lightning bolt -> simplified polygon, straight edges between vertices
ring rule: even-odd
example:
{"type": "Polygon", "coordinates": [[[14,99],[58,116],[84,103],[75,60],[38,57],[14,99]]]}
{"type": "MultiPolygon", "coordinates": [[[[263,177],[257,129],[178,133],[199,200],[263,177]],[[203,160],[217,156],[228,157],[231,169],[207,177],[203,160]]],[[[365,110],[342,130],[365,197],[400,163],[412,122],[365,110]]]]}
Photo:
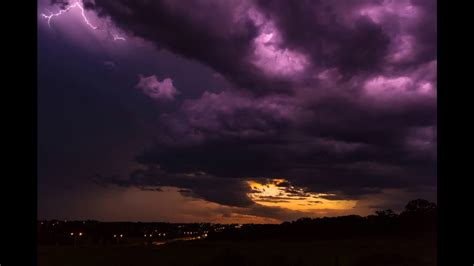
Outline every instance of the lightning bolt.
{"type": "MultiPolygon", "coordinates": [[[[84,8],[79,1],[74,2],[76,3],[70,5],[63,9],[55,13],[51,12],[52,11],[46,10],[51,14],[47,15],[43,13],[41,15],[43,18],[47,19],[48,26],[51,27],[51,20],[53,17],[57,17],[69,11],[74,8],[79,8],[81,12],[82,17],[84,21],[88,26],[94,30],[98,30],[98,27],[92,24],[88,19],[85,13],[85,9],[84,8]]],[[[113,40],[116,41],[121,40],[119,41],[123,41],[127,40],[123,37],[116,34],[112,34],[113,40]]]]}
{"type": "Polygon", "coordinates": [[[56,13],[52,13],[50,10],[50,15],[47,15],[43,13],[41,15],[42,17],[47,19],[48,23],[48,26],[52,26],[50,24],[52,18],[55,17],[62,15],[62,14],[67,12],[71,9],[74,8],[78,8],[81,10],[81,14],[83,18],[83,19],[88,26],[95,30],[99,28],[98,27],[93,25],[87,18],[86,14],[85,16],[85,11],[82,5],[81,5],[78,1],[73,4],[68,6],[64,9],[63,9],[56,13]]]}

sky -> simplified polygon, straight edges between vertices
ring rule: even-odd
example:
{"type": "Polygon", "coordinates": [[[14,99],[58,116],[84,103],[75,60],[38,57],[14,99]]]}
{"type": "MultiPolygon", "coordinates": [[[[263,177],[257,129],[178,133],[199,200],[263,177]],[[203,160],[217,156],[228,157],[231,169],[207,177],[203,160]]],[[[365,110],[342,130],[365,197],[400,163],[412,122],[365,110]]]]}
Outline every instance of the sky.
{"type": "Polygon", "coordinates": [[[305,217],[316,217],[354,214],[367,215],[381,209],[400,211],[409,200],[421,198],[436,202],[437,176],[437,51],[436,0],[361,1],[297,0],[195,0],[183,1],[161,0],[104,0],[86,1],[38,0],[38,219],[92,219],[104,221],[145,221],[247,223],[278,223],[305,217]]]}

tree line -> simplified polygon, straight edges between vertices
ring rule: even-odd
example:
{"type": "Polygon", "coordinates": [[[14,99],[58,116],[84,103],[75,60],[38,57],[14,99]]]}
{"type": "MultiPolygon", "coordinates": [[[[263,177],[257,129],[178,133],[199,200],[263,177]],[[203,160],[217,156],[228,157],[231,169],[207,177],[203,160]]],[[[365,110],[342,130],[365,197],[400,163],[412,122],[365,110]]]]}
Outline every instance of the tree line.
{"type": "Polygon", "coordinates": [[[435,234],[437,230],[437,204],[423,199],[417,199],[408,202],[402,212],[398,214],[390,209],[376,211],[375,214],[364,217],[357,215],[352,215],[333,217],[311,218],[301,218],[295,221],[274,225],[262,225],[250,224],[244,225],[240,228],[230,228],[221,232],[214,232],[209,234],[209,240],[245,240],[268,239],[297,239],[301,240],[330,239],[334,239],[352,237],[359,237],[390,235],[397,235],[401,236],[406,235],[435,234]]]}

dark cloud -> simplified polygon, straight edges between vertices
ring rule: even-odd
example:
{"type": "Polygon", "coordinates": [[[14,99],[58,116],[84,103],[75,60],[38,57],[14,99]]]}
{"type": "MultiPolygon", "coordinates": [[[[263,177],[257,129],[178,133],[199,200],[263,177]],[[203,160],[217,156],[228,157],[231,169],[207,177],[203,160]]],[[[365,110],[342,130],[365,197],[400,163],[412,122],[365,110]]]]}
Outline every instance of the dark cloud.
{"type": "Polygon", "coordinates": [[[156,167],[151,167],[145,170],[136,170],[128,177],[123,178],[116,176],[107,177],[99,176],[94,180],[99,184],[104,186],[112,184],[123,187],[137,187],[141,189],[146,190],[151,188],[155,189],[159,189],[163,187],[177,187],[182,195],[190,197],[195,197],[222,204],[231,206],[244,207],[254,204],[246,194],[251,190],[246,184],[244,180],[238,179],[228,180],[211,176],[204,173],[192,173],[170,174],[156,167]]]}
{"type": "Polygon", "coordinates": [[[344,7],[340,8],[341,3],[332,1],[313,1],[259,0],[255,2],[265,14],[272,19],[280,30],[287,45],[306,52],[310,54],[315,64],[325,68],[338,67],[344,73],[353,74],[359,71],[368,71],[381,66],[382,60],[387,50],[390,40],[380,26],[363,16],[357,18],[348,25],[340,19],[344,16],[351,16],[350,11],[344,7]]]}
{"type": "Polygon", "coordinates": [[[142,38],[162,48],[211,67],[233,83],[233,87],[217,92],[204,92],[199,98],[185,99],[177,109],[160,116],[156,143],[136,158],[137,162],[156,170],[134,173],[127,181],[107,180],[111,184],[134,186],[174,186],[187,190],[182,194],[234,206],[253,206],[247,195],[251,190],[244,181],[251,178],[283,178],[289,181],[281,185],[296,196],[304,192],[296,189],[292,192],[289,184],[309,192],[330,193],[325,199],[355,199],[380,192],[385,189],[402,189],[436,185],[436,5],[429,1],[352,1],[345,3],[338,1],[198,1],[158,1],[96,0],[93,8],[104,16],[109,16],[116,25],[128,33],[142,38]],[[290,93],[281,94],[281,88],[290,93]]]}
{"type": "Polygon", "coordinates": [[[108,16],[124,31],[153,43],[159,49],[166,49],[189,59],[198,61],[211,67],[225,77],[239,86],[259,91],[269,88],[282,90],[287,83],[284,79],[269,79],[263,75],[261,71],[248,61],[252,47],[252,43],[258,32],[257,28],[248,17],[239,15],[237,9],[245,8],[245,1],[196,1],[179,2],[163,0],[155,1],[120,1],[98,0],[90,8],[96,10],[99,15],[108,16]]]}

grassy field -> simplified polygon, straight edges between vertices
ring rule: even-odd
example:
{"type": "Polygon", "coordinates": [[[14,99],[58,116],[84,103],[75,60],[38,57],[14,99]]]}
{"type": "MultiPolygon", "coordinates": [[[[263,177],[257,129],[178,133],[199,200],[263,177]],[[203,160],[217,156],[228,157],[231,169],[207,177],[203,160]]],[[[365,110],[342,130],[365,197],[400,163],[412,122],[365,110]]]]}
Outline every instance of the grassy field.
{"type": "Polygon", "coordinates": [[[83,247],[61,246],[38,246],[38,266],[94,266],[98,265],[128,266],[137,265],[204,266],[225,265],[252,266],[257,265],[280,266],[367,266],[414,265],[418,266],[429,265],[436,265],[436,239],[432,238],[382,238],[365,238],[328,241],[256,241],[216,242],[203,240],[176,242],[158,246],[146,246],[142,245],[122,247],[83,247]]]}

